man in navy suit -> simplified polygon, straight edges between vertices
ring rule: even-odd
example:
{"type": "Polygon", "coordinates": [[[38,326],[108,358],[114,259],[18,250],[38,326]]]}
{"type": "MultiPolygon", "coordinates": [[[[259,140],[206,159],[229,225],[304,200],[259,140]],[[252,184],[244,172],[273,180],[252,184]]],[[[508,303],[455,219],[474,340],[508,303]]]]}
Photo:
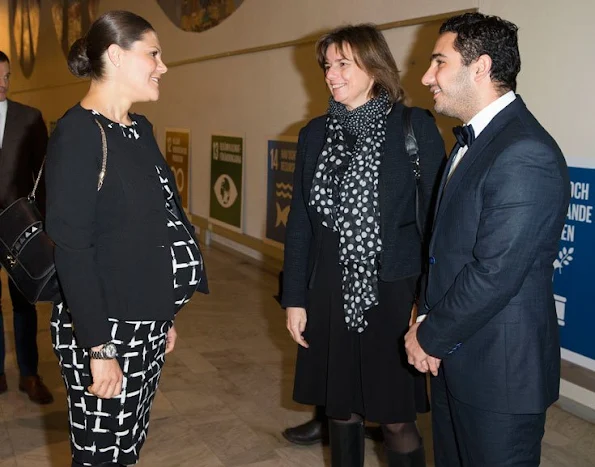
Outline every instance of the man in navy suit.
{"type": "Polygon", "coordinates": [[[547,408],[558,399],[560,371],[559,335],[552,288],[553,266],[570,196],[570,185],[566,163],[558,145],[529,111],[515,91],[520,62],[516,25],[497,17],[472,13],[451,18],[442,25],[429,68],[421,81],[433,92],[437,112],[459,119],[467,125],[456,128],[457,142],[445,170],[438,194],[433,232],[429,247],[429,267],[426,292],[420,299],[420,315],[407,334],[405,340],[409,362],[422,372],[431,371],[435,467],[539,466],[547,408]]]}

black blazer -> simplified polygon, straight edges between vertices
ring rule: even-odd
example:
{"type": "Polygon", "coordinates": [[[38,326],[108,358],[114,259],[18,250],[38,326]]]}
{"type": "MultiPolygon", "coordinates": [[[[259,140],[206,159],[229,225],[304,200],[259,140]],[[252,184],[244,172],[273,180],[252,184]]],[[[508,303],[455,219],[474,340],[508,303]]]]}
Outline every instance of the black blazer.
{"type": "Polygon", "coordinates": [[[499,113],[481,133],[465,155],[445,186],[443,181],[433,234],[429,248],[430,260],[425,305],[427,317],[418,330],[418,340],[423,349],[431,355],[444,359],[441,367],[452,395],[466,404],[500,413],[541,413],[558,398],[560,371],[559,334],[552,287],[553,262],[557,256],[560,236],[569,203],[570,185],[566,162],[557,144],[527,109],[519,96],[499,113]]]}
{"type": "MultiPolygon", "coordinates": [[[[45,155],[48,140],[47,131],[40,110],[9,100],[7,100],[7,114],[2,147],[0,151],[0,209],[5,208],[17,199],[28,195],[32,189],[45,155]]],[[[37,190],[38,205],[43,212],[45,186],[43,180],[37,190]]]]}
{"type": "MultiPolygon", "coordinates": [[[[59,121],[50,139],[47,160],[47,231],[56,244],[55,255],[56,266],[65,301],[72,315],[78,344],[82,347],[89,347],[108,342],[111,337],[108,317],[124,320],[172,320],[174,315],[173,277],[166,219],[165,201],[155,165],[166,166],[153,135],[152,125],[142,115],[132,115],[142,136],[138,140],[128,139],[106,128],[108,152],[106,177],[102,189],[97,192],[97,183],[102,157],[102,146],[100,130],[94,121],[96,117],[105,127],[109,122],[102,116],[97,117],[78,105],[69,110],[59,121]]],[[[174,190],[177,204],[189,231],[193,233],[193,228],[184,214],[178,192],[174,190]]],[[[169,168],[167,173],[172,187],[176,186],[169,168]]]]}
{"type": "MultiPolygon", "coordinates": [[[[381,234],[383,249],[380,260],[379,278],[385,282],[420,274],[422,270],[422,244],[416,225],[415,194],[415,182],[411,162],[406,152],[402,122],[403,105],[397,102],[388,116],[386,142],[380,168],[379,190],[380,198],[381,234]]],[[[315,167],[325,139],[325,115],[312,120],[300,131],[293,183],[293,196],[287,226],[285,241],[282,307],[307,307],[307,291],[315,273],[315,261],[320,243],[322,223],[315,209],[308,205],[315,167]]],[[[429,207],[440,169],[444,161],[444,144],[431,114],[423,109],[413,108],[412,123],[420,149],[422,205],[422,218],[428,218],[429,207]]]]}

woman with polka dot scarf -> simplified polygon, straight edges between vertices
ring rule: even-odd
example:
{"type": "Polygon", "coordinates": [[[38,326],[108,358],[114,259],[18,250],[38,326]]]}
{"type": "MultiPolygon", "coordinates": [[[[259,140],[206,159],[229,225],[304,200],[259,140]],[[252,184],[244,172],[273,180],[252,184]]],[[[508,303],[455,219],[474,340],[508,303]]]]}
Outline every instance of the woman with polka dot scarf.
{"type": "Polygon", "coordinates": [[[411,121],[420,149],[420,206],[416,208],[416,183],[411,162],[405,148],[403,125],[404,96],[396,63],[382,34],[372,24],[338,28],[320,38],[316,46],[317,59],[331,94],[327,114],[311,121],[300,131],[291,208],[287,226],[282,304],[287,311],[287,326],[293,339],[299,344],[293,397],[299,403],[324,406],[328,421],[333,466],[362,466],[364,457],[364,420],[381,424],[390,466],[425,466],[425,456],[421,437],[416,426],[416,413],[429,411],[424,376],[409,369],[403,343],[419,290],[424,254],[423,240],[417,228],[416,215],[421,215],[427,231],[431,198],[444,157],[444,144],[430,112],[417,108],[411,109],[411,121]]]}

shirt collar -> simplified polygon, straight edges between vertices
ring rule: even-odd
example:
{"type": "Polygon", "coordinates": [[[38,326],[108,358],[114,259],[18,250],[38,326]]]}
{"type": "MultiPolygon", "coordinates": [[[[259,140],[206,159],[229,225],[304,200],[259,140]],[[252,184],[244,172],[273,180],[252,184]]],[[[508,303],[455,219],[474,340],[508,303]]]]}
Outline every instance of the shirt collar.
{"type": "Polygon", "coordinates": [[[1,114],[6,115],[8,103],[8,101],[6,98],[4,101],[0,101],[0,113],[3,113],[1,114]]]}
{"type": "Polygon", "coordinates": [[[476,139],[483,130],[484,130],[494,117],[516,99],[516,95],[513,91],[509,91],[491,103],[474,116],[469,122],[468,125],[472,125],[476,139]]]}

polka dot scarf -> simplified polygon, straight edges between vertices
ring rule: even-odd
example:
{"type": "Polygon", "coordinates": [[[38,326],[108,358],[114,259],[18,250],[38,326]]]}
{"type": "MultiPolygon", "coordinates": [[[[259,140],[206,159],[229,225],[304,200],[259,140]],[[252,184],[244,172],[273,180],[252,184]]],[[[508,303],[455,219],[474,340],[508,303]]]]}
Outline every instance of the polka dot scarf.
{"type": "Polygon", "coordinates": [[[310,195],[310,203],[322,217],[323,225],[339,233],[339,257],[342,268],[342,286],[343,304],[347,328],[361,333],[368,325],[363,312],[378,304],[378,285],[377,281],[378,261],[382,246],[380,233],[378,180],[380,163],[385,141],[387,112],[391,109],[388,94],[384,92],[350,112],[343,105],[330,98],[326,129],[326,141],[319,157],[310,195]],[[353,148],[346,147],[344,130],[357,137],[353,148]]]}

